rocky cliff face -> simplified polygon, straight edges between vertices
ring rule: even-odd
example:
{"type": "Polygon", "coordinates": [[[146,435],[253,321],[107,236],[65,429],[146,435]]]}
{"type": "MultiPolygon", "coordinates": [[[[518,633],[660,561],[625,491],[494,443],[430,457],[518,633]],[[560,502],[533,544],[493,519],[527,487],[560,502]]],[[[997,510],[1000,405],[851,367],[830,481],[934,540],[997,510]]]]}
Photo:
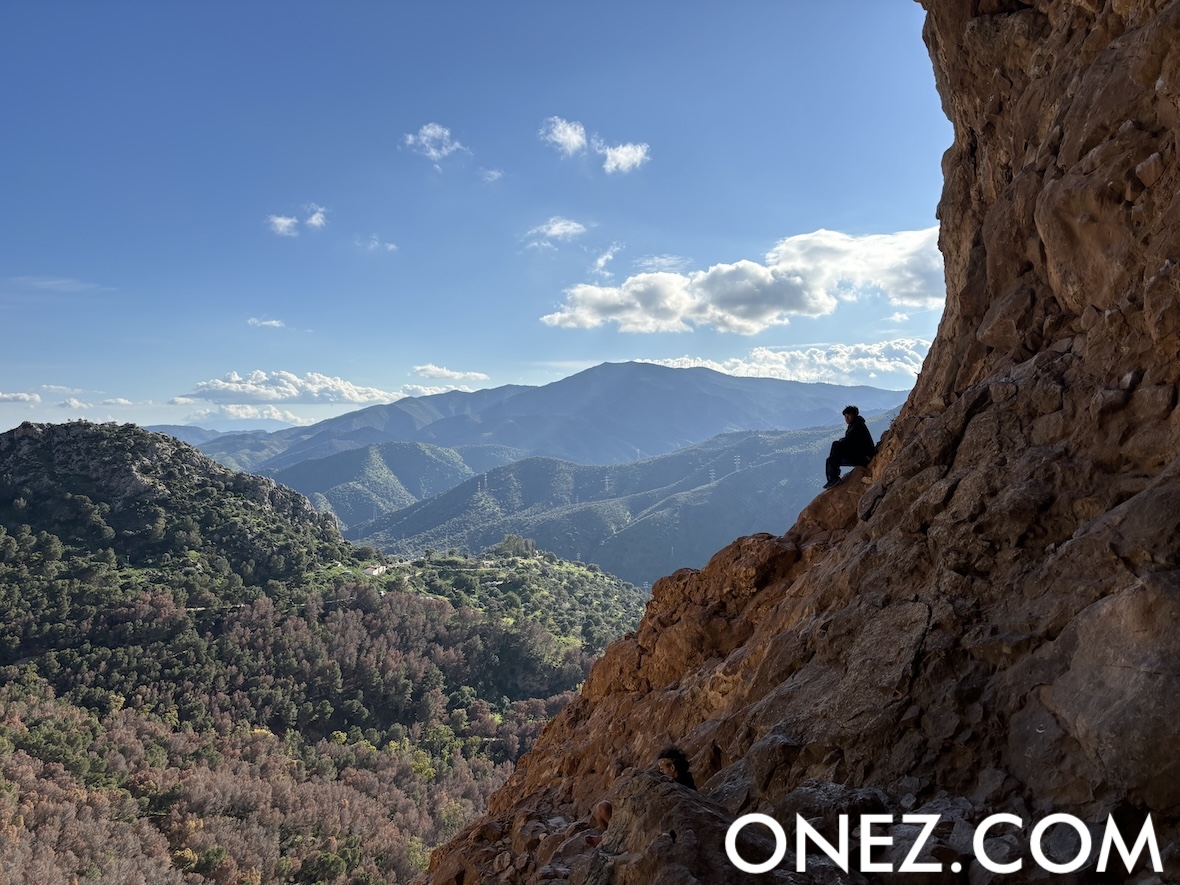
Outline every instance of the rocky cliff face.
{"type": "MultiPolygon", "coordinates": [[[[997,828],[984,846],[994,862],[1025,860],[1012,882],[1047,876],[1028,848],[1034,823],[1055,811],[1103,824],[1112,814],[1130,840],[1150,813],[1168,877],[1180,877],[1180,278],[1180,2],[1169,0],[927,0],[926,39],[956,141],[944,158],[945,187],[939,210],[949,296],[941,328],[914,392],[871,467],[816,500],[785,535],[741,538],[698,572],[684,570],[658,582],[639,631],[611,646],[572,705],[549,727],[482,819],[433,856],[431,883],[517,882],[674,883],[744,881],[723,854],[726,827],[740,813],[768,813],[791,832],[797,812],[835,840],[838,814],[882,811],[898,815],[898,826],[878,830],[905,842],[901,813],[920,810],[941,820],[922,857],[945,866],[929,880],[982,882],[998,878],[975,858],[972,833],[985,815],[1008,811],[1024,824],[997,828]],[[648,768],[660,746],[670,741],[689,752],[700,793],[663,781],[648,768]],[[617,809],[600,845],[585,845],[586,815],[605,796],[617,809]]],[[[862,874],[811,861],[803,878],[789,854],[776,871],[750,881],[863,881],[862,874]]],[[[1075,856],[1078,834],[1057,826],[1042,841],[1051,860],[1075,856]]],[[[767,856],[764,828],[744,829],[750,861],[767,856]]],[[[1093,858],[1072,879],[1092,882],[1093,858]]]]}

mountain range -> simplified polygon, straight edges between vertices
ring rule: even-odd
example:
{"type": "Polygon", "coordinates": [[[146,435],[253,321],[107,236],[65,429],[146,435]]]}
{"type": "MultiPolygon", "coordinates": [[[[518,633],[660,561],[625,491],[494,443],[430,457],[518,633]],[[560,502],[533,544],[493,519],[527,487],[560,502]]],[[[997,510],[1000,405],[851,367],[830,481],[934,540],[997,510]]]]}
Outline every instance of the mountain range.
{"type": "Polygon", "coordinates": [[[678,369],[643,363],[606,363],[542,387],[509,386],[469,393],[456,391],[366,408],[304,428],[242,434],[186,433],[190,441],[225,465],[266,475],[306,495],[317,509],[334,513],[349,538],[393,553],[414,554],[426,548],[479,550],[512,533],[525,536],[561,556],[593,562],[639,585],[681,566],[703,566],[706,555],[742,533],[785,526],[820,489],[822,459],[845,405],[856,402],[867,415],[879,415],[872,427],[877,434],[888,424],[883,416],[905,397],[901,392],[725,375],[705,368],[678,369]]]}
{"type": "Polygon", "coordinates": [[[446,491],[466,480],[494,468],[530,457],[528,451],[499,446],[462,446],[454,449],[413,442],[386,442],[340,452],[329,456],[302,461],[269,473],[276,480],[306,495],[317,510],[334,512],[343,527],[364,523],[446,491]]]}
{"type": "MultiPolygon", "coordinates": [[[[394,553],[412,553],[426,548],[479,550],[512,533],[526,537],[563,558],[593,562],[635,584],[649,583],[680,567],[702,567],[710,554],[740,535],[763,531],[780,533],[822,488],[822,462],[835,431],[832,427],[790,431],[748,431],[719,435],[705,442],[651,459],[616,465],[581,465],[553,458],[533,457],[495,468],[440,494],[351,527],[345,537],[394,553]]],[[[894,411],[869,420],[875,438],[888,426],[894,411]]],[[[300,489],[285,470],[278,479],[300,489]]],[[[378,460],[379,447],[371,448],[368,460],[378,460]]],[[[346,456],[323,460],[325,466],[346,456]]]]}
{"type": "Polygon", "coordinates": [[[670,368],[650,363],[606,363],[538,388],[510,385],[475,392],[455,391],[372,406],[308,426],[270,432],[230,433],[192,442],[204,452],[227,466],[247,471],[270,473],[310,460],[386,442],[415,442],[450,448],[493,445],[584,464],[618,464],[657,456],[698,443],[722,433],[747,430],[788,430],[840,423],[840,410],[851,401],[868,414],[897,406],[905,399],[905,392],[726,375],[706,368],[670,368]]]}

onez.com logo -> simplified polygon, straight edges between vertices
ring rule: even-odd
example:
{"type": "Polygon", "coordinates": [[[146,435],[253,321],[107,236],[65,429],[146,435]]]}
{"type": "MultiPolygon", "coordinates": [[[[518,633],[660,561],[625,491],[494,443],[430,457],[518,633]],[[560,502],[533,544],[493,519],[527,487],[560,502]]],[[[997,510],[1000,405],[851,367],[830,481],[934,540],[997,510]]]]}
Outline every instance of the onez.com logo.
{"type": "MultiPolygon", "coordinates": [[[[1033,827],[1029,843],[1033,861],[1043,870],[1056,874],[1072,873],[1082,868],[1089,860],[1093,846],[1090,827],[1079,818],[1058,812],[1045,817],[1033,827]],[[1054,860],[1046,855],[1044,841],[1047,830],[1056,825],[1069,826],[1077,832],[1078,850],[1075,858],[1054,860]]],[[[770,815],[751,813],[739,818],[727,829],[725,847],[729,861],[742,872],[760,874],[774,870],[785,857],[789,842],[783,827],[770,815]],[[738,849],[738,838],[742,830],[753,823],[768,827],[774,838],[775,848],[769,859],[755,864],[743,858],[738,849]]],[[[887,848],[893,844],[892,836],[873,833],[873,826],[883,827],[895,823],[895,816],[888,814],[864,814],[859,816],[860,829],[859,872],[918,873],[943,872],[942,864],[918,860],[940,820],[938,815],[904,814],[902,823],[921,825],[921,831],[901,864],[895,869],[892,862],[872,860],[874,849],[887,848]]],[[[1113,818],[1108,818],[1102,838],[1096,870],[1105,873],[1113,851],[1118,853],[1130,874],[1146,850],[1153,872],[1163,872],[1161,855],[1149,814],[1130,849],[1113,818]]],[[[849,872],[852,856],[849,835],[849,815],[840,815],[837,844],[833,845],[801,816],[796,814],[795,841],[796,872],[807,872],[808,844],[831,859],[843,872],[849,872]]],[[[1023,857],[1003,864],[988,856],[986,842],[989,835],[1005,826],[1023,829],[1026,823],[1016,814],[997,813],[985,818],[975,830],[972,843],[974,857],[985,870],[1002,875],[1018,873],[1025,866],[1023,857]]],[[[961,872],[961,864],[957,861],[949,865],[952,872],[961,872]]]]}

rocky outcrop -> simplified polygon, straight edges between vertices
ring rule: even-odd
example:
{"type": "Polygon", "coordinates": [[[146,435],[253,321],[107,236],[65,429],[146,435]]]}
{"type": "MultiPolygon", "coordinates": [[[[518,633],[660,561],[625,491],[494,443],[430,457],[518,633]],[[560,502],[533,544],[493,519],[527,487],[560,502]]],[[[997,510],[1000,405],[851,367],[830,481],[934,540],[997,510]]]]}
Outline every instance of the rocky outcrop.
{"type": "MultiPolygon", "coordinates": [[[[548,728],[479,821],[434,855],[427,879],[433,883],[566,881],[592,883],[744,881],[724,859],[723,831],[741,813],[765,812],[793,832],[796,813],[835,840],[840,815],[879,811],[898,815],[886,856],[912,837],[899,815],[923,811],[940,819],[924,850],[944,871],[906,876],[905,882],[1001,879],[980,862],[974,833],[985,815],[1010,812],[1023,822],[980,837],[993,862],[1023,860],[1022,870],[1003,881],[1035,881],[1049,875],[1030,853],[1033,824],[1052,812],[1071,814],[1098,827],[1088,861],[1062,881],[1092,881],[1102,823],[1113,817],[1132,839],[1150,814],[1166,870],[1157,876],[1140,857],[1138,881],[1180,879],[1180,411],[1177,406],[1180,377],[1180,2],[1156,0],[926,0],[926,41],[956,141],[944,158],[945,187],[939,209],[948,294],[942,325],[914,391],[870,468],[817,499],[785,535],[740,538],[699,572],[684,570],[658,582],[639,631],[611,645],[573,704],[548,728]],[[648,768],[660,746],[670,741],[689,751],[700,794],[655,780],[648,768]],[[606,796],[618,809],[598,847],[577,838],[592,804],[606,796]]],[[[1040,840],[1051,863],[1076,856],[1079,835],[1060,825],[1040,840]]],[[[809,881],[865,881],[857,860],[849,872],[809,864],[809,881]]],[[[791,855],[761,881],[791,881],[791,855]]]]}

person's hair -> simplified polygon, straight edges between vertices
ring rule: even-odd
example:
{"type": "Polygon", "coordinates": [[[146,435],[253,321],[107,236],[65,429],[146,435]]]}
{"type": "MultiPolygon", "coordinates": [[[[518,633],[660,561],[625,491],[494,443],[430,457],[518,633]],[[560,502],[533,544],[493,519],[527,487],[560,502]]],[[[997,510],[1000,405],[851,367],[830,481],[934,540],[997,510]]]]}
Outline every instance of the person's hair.
{"type": "Polygon", "coordinates": [[[695,789],[695,783],[692,777],[689,762],[685,753],[678,746],[670,745],[661,750],[656,760],[669,759],[672,763],[677,773],[675,778],[677,782],[695,789]]]}
{"type": "Polygon", "coordinates": [[[680,748],[674,745],[669,745],[662,749],[658,754],[657,759],[670,759],[680,767],[685,767],[688,763],[686,755],[680,748]]]}
{"type": "Polygon", "coordinates": [[[847,405],[843,410],[842,414],[847,415],[851,415],[855,417],[859,415],[859,410],[857,406],[851,405],[847,405]]]}

